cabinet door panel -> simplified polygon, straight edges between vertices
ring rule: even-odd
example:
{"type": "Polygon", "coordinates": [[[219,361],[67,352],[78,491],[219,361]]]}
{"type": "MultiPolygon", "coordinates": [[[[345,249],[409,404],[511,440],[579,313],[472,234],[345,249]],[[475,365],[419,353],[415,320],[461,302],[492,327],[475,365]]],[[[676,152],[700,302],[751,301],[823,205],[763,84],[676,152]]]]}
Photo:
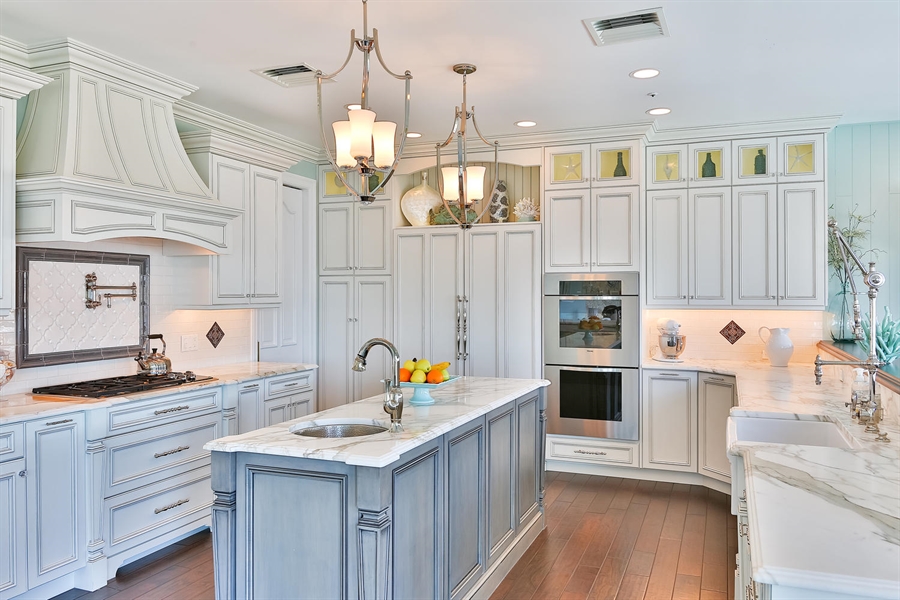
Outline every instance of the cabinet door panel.
{"type": "Polygon", "coordinates": [[[288,421],[293,418],[292,414],[291,395],[277,398],[265,400],[263,403],[263,426],[267,427],[288,421]]]}
{"type": "Polygon", "coordinates": [[[755,305],[768,306],[776,304],[777,275],[777,241],[776,186],[772,185],[758,186],[735,187],[733,191],[733,292],[732,303],[736,305],[755,305]]]}
{"type": "Polygon", "coordinates": [[[698,433],[698,464],[700,473],[725,482],[731,482],[731,466],[727,456],[726,437],[727,420],[735,398],[735,379],[730,377],[701,373],[698,379],[698,408],[699,412],[698,433]]]}
{"type": "Polygon", "coordinates": [[[591,180],[591,187],[638,185],[642,182],[641,166],[642,162],[642,152],[639,141],[624,141],[626,142],[598,143],[591,145],[593,174],[591,180]]]}
{"type": "Polygon", "coordinates": [[[826,260],[824,183],[815,183],[780,185],[778,191],[779,283],[779,305],[802,305],[819,308],[825,305],[826,269],[826,260]]]}
{"type": "Polygon", "coordinates": [[[676,191],[648,193],[648,230],[647,234],[648,256],[648,292],[647,305],[687,305],[688,262],[687,257],[688,238],[687,215],[687,194],[685,189],[676,191]]]}
{"type": "Polygon", "coordinates": [[[0,166],[0,196],[4,199],[0,204],[0,314],[5,314],[15,307],[15,220],[16,216],[15,195],[16,106],[17,102],[14,98],[0,97],[0,166]]]}
{"type": "Polygon", "coordinates": [[[516,408],[516,434],[517,462],[516,485],[518,530],[538,509],[543,461],[541,450],[543,442],[541,428],[541,398],[536,394],[518,400],[516,408]]]}
{"type": "Polygon", "coordinates": [[[390,274],[391,214],[391,202],[376,202],[367,206],[356,203],[355,269],[357,274],[366,275],[390,274]]]}
{"type": "Polygon", "coordinates": [[[289,401],[292,406],[292,410],[291,419],[297,419],[316,412],[314,396],[313,392],[303,392],[305,393],[293,394],[291,395],[289,401]]]}
{"type": "Polygon", "coordinates": [[[589,179],[591,175],[591,152],[590,145],[582,144],[581,145],[561,146],[545,148],[544,157],[545,189],[551,190],[562,189],[569,189],[589,186],[589,179]]]}
{"type": "Polygon", "coordinates": [[[644,388],[642,392],[642,467],[649,468],[693,472],[697,472],[697,428],[696,373],[687,374],[659,373],[652,371],[644,371],[644,388]]]}
{"type": "MultiPolygon", "coordinates": [[[[486,230],[473,229],[466,233],[466,265],[465,272],[467,280],[465,287],[467,299],[465,305],[464,358],[466,362],[466,376],[500,377],[502,368],[501,331],[502,318],[501,285],[502,261],[500,244],[502,240],[502,232],[494,227],[486,230]]],[[[434,360],[442,359],[435,355],[434,360]]]]}
{"type": "Polygon", "coordinates": [[[31,510],[27,510],[28,548],[28,579],[30,589],[84,566],[86,557],[86,530],[84,518],[84,468],[85,450],[83,413],[59,416],[47,422],[43,420],[26,423],[27,496],[31,510]]]}
{"type": "Polygon", "coordinates": [[[431,311],[427,304],[428,289],[426,273],[426,252],[428,235],[424,230],[410,231],[403,229],[395,233],[394,244],[394,289],[395,338],[397,347],[404,353],[404,359],[426,356],[426,322],[431,311]]]}
{"type": "Polygon", "coordinates": [[[349,274],[353,268],[353,223],[354,205],[350,202],[327,204],[319,207],[319,275],[342,275],[349,274]]]}
{"type": "Polygon", "coordinates": [[[486,420],[487,438],[487,539],[488,564],[497,558],[514,538],[517,520],[516,509],[515,479],[514,458],[516,454],[516,437],[515,406],[509,406],[498,409],[489,413],[486,420]]]}
{"type": "Polygon", "coordinates": [[[319,356],[320,366],[318,375],[320,404],[323,410],[344,404],[353,400],[352,378],[348,376],[353,357],[357,349],[352,347],[353,339],[353,277],[322,277],[319,282],[319,356]]]}
{"type": "Polygon", "coordinates": [[[731,184],[731,141],[718,142],[698,143],[689,145],[689,157],[690,163],[689,188],[704,187],[725,186],[731,184]]]}
{"type": "Polygon", "coordinates": [[[259,382],[241,384],[238,393],[238,433],[244,433],[257,429],[261,427],[260,420],[262,391],[259,382]]]}
{"type": "Polygon", "coordinates": [[[591,214],[592,270],[604,271],[628,268],[638,269],[638,203],[639,188],[634,187],[612,188],[594,192],[591,214]]]}
{"type": "Polygon", "coordinates": [[[26,554],[27,550],[26,531],[26,500],[25,459],[21,459],[0,464],[0,597],[7,598],[19,595],[27,590],[26,554]],[[23,476],[18,475],[22,472],[23,476]]]}
{"type": "Polygon", "coordinates": [[[252,242],[253,268],[251,292],[251,303],[259,303],[274,302],[280,300],[280,251],[281,225],[280,221],[281,199],[281,177],[277,172],[253,166],[251,170],[252,180],[251,194],[252,200],[252,242]]]}
{"type": "Polygon", "coordinates": [[[479,420],[474,427],[470,426],[455,436],[448,436],[446,450],[447,488],[447,559],[448,595],[452,598],[463,594],[485,569],[485,557],[483,552],[485,495],[484,476],[484,431],[483,420],[479,420]]]}
{"type": "Polygon", "coordinates": [[[239,161],[212,155],[211,192],[226,206],[243,210],[243,214],[232,221],[233,231],[232,239],[233,247],[233,254],[219,255],[211,258],[214,269],[214,286],[213,301],[217,304],[245,304],[249,293],[250,261],[251,218],[249,213],[250,201],[250,166],[239,161]]]}
{"type": "Polygon", "coordinates": [[[540,378],[542,371],[542,336],[541,317],[542,313],[541,230],[539,224],[527,225],[502,225],[502,297],[499,309],[503,332],[500,340],[501,356],[504,363],[498,376],[512,378],[540,378]]]}
{"type": "Polygon", "coordinates": [[[786,183],[820,181],[824,181],[825,177],[824,166],[824,134],[819,134],[790,136],[777,138],[779,163],[778,176],[778,183],[786,183]]]}
{"type": "Polygon", "coordinates": [[[544,202],[546,227],[548,232],[545,266],[546,272],[583,272],[589,270],[590,250],[590,192],[587,188],[566,193],[547,193],[544,202]]]}
{"type": "Polygon", "coordinates": [[[689,305],[729,305],[731,297],[731,188],[711,188],[707,190],[691,190],[689,201],[689,305]]]}
{"type": "Polygon", "coordinates": [[[646,177],[648,190],[671,189],[683,188],[687,187],[688,160],[688,146],[683,144],[647,147],[646,177]]]}
{"type": "MultiPolygon", "coordinates": [[[[350,359],[367,340],[374,338],[384,338],[389,339],[392,331],[391,279],[388,275],[378,277],[356,277],[354,282],[355,292],[355,305],[354,318],[355,340],[351,349],[351,353],[345,361],[350,359]]],[[[368,354],[366,371],[361,373],[353,373],[354,383],[354,398],[357,400],[382,394],[384,390],[381,380],[393,377],[393,364],[389,353],[383,348],[375,348],[368,354]]],[[[347,365],[347,374],[351,373],[347,365]]]]}
{"type": "Polygon", "coordinates": [[[732,145],[732,180],[734,185],[745,184],[776,184],[778,163],[776,138],[757,138],[753,139],[733,140],[732,145]]]}
{"type": "MultiPolygon", "coordinates": [[[[428,296],[425,308],[427,335],[430,339],[426,359],[440,361],[451,361],[450,373],[458,374],[462,372],[461,354],[457,356],[457,348],[462,348],[462,340],[457,341],[457,314],[459,304],[456,299],[463,295],[463,246],[462,231],[459,227],[429,234],[428,239],[426,276],[428,284],[428,296]]],[[[397,318],[404,318],[401,313],[397,318]]]]}

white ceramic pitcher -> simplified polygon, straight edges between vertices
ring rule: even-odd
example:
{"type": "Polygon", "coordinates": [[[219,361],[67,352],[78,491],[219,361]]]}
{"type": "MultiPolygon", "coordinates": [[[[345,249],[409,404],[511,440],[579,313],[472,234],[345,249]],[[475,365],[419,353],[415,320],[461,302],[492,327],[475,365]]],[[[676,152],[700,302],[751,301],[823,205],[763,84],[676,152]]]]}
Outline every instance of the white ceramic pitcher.
{"type": "Polygon", "coordinates": [[[764,326],[760,328],[758,333],[760,338],[765,345],[765,354],[769,359],[772,366],[782,367],[786,367],[794,351],[794,347],[792,342],[788,335],[790,328],[769,328],[764,326]],[[763,329],[769,332],[768,338],[764,338],[762,334],[763,329]]]}

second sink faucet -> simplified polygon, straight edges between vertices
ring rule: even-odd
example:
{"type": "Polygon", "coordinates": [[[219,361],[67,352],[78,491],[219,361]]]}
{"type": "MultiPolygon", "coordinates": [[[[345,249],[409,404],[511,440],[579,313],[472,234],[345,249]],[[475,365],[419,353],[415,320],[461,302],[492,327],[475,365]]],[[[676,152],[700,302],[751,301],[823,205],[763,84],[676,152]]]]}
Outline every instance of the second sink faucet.
{"type": "Polygon", "coordinates": [[[355,358],[352,370],[363,373],[366,369],[366,358],[372,347],[379,345],[384,347],[390,352],[394,365],[392,378],[386,385],[383,410],[391,416],[391,432],[398,432],[402,431],[401,419],[403,407],[403,397],[399,382],[400,356],[396,347],[388,340],[381,338],[373,338],[364,343],[355,358]]]}

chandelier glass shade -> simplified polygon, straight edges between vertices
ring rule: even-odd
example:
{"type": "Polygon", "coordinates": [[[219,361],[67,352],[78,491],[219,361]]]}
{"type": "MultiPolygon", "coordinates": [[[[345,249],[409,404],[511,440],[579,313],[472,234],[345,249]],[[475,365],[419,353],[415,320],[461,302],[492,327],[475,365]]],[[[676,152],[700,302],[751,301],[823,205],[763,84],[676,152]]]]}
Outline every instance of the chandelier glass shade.
{"type": "Polygon", "coordinates": [[[357,39],[355,29],[350,31],[351,43],[346,60],[338,70],[330,74],[325,74],[320,70],[316,72],[317,86],[317,106],[321,137],[327,158],[342,183],[365,204],[370,203],[393,175],[403,151],[408,132],[411,73],[406,70],[403,75],[395,74],[385,65],[380,52],[377,29],[372,29],[372,37],[368,35],[367,12],[367,0],[363,0],[363,37],[357,39]],[[335,78],[348,64],[353,55],[354,47],[363,53],[363,72],[360,105],[349,110],[347,120],[332,123],[334,138],[334,155],[331,151],[322,114],[322,83],[335,78]],[[404,124],[398,148],[395,153],[396,123],[388,121],[377,121],[375,112],[369,109],[369,77],[370,55],[373,51],[378,62],[387,73],[396,79],[405,80],[404,124]],[[384,175],[376,187],[370,187],[369,179],[379,173],[384,175]],[[355,171],[359,176],[358,186],[354,186],[347,176],[355,171]]]}
{"type": "Polygon", "coordinates": [[[481,220],[490,205],[486,201],[480,213],[471,210],[474,203],[484,198],[484,181],[487,170],[485,166],[468,165],[467,152],[467,124],[470,119],[477,136],[483,143],[493,148],[494,160],[494,182],[492,187],[496,187],[499,175],[498,164],[498,156],[499,142],[490,142],[480,133],[475,117],[474,105],[470,110],[466,104],[466,76],[476,71],[476,66],[469,64],[458,64],[453,66],[453,71],[463,76],[463,96],[461,106],[456,106],[454,120],[450,135],[444,142],[436,145],[437,165],[440,175],[438,179],[442,201],[452,219],[464,229],[481,220]],[[457,166],[443,167],[441,161],[441,151],[449,145],[455,138],[457,146],[457,166]],[[459,216],[451,209],[450,202],[454,203],[459,209],[459,216]]]}

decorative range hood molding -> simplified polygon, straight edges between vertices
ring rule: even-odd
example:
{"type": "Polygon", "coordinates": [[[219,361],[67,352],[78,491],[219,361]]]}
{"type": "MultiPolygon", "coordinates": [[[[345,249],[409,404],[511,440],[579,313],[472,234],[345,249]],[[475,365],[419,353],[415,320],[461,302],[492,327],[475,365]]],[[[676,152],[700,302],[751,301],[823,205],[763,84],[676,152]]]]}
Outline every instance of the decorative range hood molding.
{"type": "Polygon", "coordinates": [[[88,241],[121,237],[153,237],[190,243],[216,253],[231,253],[232,220],[242,212],[220,204],[193,167],[181,143],[173,116],[173,103],[197,88],[68,39],[27,47],[28,65],[31,70],[52,79],[46,86],[31,93],[17,143],[17,242],[88,241]]]}

